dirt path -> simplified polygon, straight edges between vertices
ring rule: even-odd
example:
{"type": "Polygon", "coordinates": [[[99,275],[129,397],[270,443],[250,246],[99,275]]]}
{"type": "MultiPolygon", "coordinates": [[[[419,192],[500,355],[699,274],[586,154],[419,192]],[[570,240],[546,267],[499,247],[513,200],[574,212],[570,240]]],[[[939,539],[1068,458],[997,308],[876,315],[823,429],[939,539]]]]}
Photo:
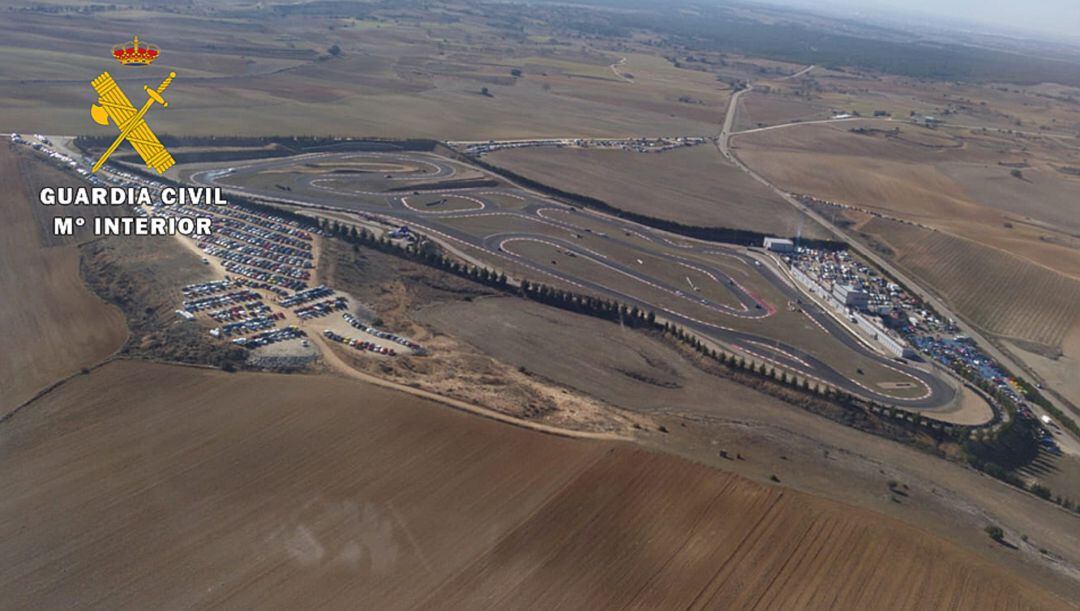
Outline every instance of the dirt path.
{"type": "Polygon", "coordinates": [[[310,334],[311,340],[317,343],[327,366],[344,376],[437,402],[453,408],[511,425],[543,433],[572,438],[612,441],[631,441],[632,437],[613,433],[590,432],[570,430],[541,423],[524,420],[483,407],[441,395],[383,379],[357,370],[350,366],[336,354],[331,345],[321,334],[310,334]]]}
{"type": "Polygon", "coordinates": [[[622,57],[618,62],[614,63],[609,66],[612,71],[615,75],[617,77],[624,82],[633,84],[636,82],[634,80],[627,77],[618,71],[618,67],[625,65],[627,61],[627,57],[622,57]]]}
{"type": "MultiPolygon", "coordinates": [[[[348,364],[335,352],[330,342],[307,322],[299,319],[292,310],[285,308],[277,308],[285,314],[284,323],[297,326],[308,332],[308,338],[316,344],[320,351],[324,362],[330,369],[344,376],[437,402],[450,407],[504,423],[548,434],[572,438],[612,441],[631,441],[631,436],[609,433],[578,431],[520,419],[491,409],[384,379],[359,371],[348,364]]],[[[224,276],[227,272],[214,257],[207,257],[197,246],[193,240],[176,235],[179,242],[196,255],[210,261],[210,267],[219,275],[224,276]]],[[[327,281],[323,270],[316,265],[310,284],[327,281]]],[[[319,236],[313,242],[313,254],[316,262],[320,260],[322,244],[319,236]]],[[[356,301],[350,296],[350,301],[356,301]]]]}
{"type": "Polygon", "coordinates": [[[797,78],[806,74],[813,70],[817,66],[812,64],[808,66],[793,74],[777,79],[781,81],[797,78]]]}

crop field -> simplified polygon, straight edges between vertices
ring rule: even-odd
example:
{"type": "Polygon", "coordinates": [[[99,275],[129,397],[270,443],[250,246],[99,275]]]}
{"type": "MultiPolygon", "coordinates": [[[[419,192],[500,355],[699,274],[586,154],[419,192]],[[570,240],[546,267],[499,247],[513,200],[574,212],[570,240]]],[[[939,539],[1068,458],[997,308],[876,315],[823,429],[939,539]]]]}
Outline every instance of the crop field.
{"type": "Polygon", "coordinates": [[[971,197],[980,203],[1004,213],[1015,225],[1017,221],[1032,220],[1038,222],[1042,235],[1058,243],[1080,248],[1080,204],[1075,196],[1080,187],[1080,178],[1061,172],[1058,168],[1068,166],[1073,160],[1058,158],[1049,163],[1028,158],[1026,164],[1022,159],[1017,162],[1028,167],[1021,168],[1023,179],[1012,177],[1000,167],[971,164],[959,165],[945,165],[941,168],[944,173],[964,186],[971,197]]]}
{"type": "Polygon", "coordinates": [[[1075,195],[1078,179],[1062,168],[1080,167],[1075,140],[992,130],[949,128],[932,131],[903,124],[861,121],[830,125],[798,126],[735,136],[736,153],[756,171],[790,192],[810,194],[856,208],[852,210],[831,209],[855,223],[855,240],[861,236],[887,246],[899,255],[899,263],[953,304],[961,316],[1007,342],[1012,351],[1057,391],[1074,401],[1080,392],[1074,373],[1080,354],[1080,328],[1076,305],[1080,271],[1080,212],[1075,195]],[[848,130],[857,127],[900,129],[898,137],[879,131],[855,133],[848,130]],[[894,222],[880,215],[907,221],[894,222]]]}
{"type": "Polygon", "coordinates": [[[875,218],[861,229],[892,245],[898,254],[895,261],[925,279],[961,311],[967,313],[977,325],[993,334],[1043,345],[1051,349],[1060,349],[1063,338],[1075,325],[1080,324],[1080,282],[984,246],[940,232],[932,232],[908,225],[875,218]]]}
{"type": "Polygon", "coordinates": [[[1022,594],[1009,592],[1003,584],[982,580],[968,567],[956,567],[957,558],[946,550],[923,544],[911,530],[878,521],[865,515],[833,512],[804,497],[680,466],[660,458],[622,454],[592,466],[558,494],[544,510],[498,543],[494,550],[434,592],[428,599],[454,606],[506,606],[537,605],[550,608],[572,605],[659,608],[808,608],[828,606],[867,608],[886,600],[898,609],[996,604],[1006,607],[1025,606],[1022,594]],[[653,558],[664,566],[624,566],[609,559],[624,556],[653,558]],[[599,537],[557,536],[560,529],[599,531],[599,537]],[[845,574],[846,585],[837,589],[829,577],[845,574]],[[962,595],[955,587],[973,582],[980,584],[962,595]],[[647,517],[661,509],[667,519],[654,522],[647,517]],[[518,560],[523,554],[536,560],[530,563],[518,560]],[[671,556],[673,546],[684,553],[671,556]]]}
{"type": "Polygon", "coordinates": [[[96,363],[120,348],[127,334],[123,318],[116,309],[102,302],[85,287],[79,274],[79,252],[77,246],[45,237],[43,233],[52,213],[38,202],[36,189],[30,183],[71,180],[63,174],[25,156],[18,155],[5,144],[0,146],[0,182],[6,186],[5,200],[0,209],[0,295],[4,296],[4,307],[0,309],[0,337],[4,337],[0,360],[0,414],[10,411],[48,384],[96,363]]]}
{"type": "Polygon", "coordinates": [[[865,606],[893,599],[899,608],[945,607],[1064,608],[1065,602],[967,551],[885,516],[615,443],[564,439],[499,424],[365,384],[330,377],[236,374],[135,362],[117,362],[67,383],[0,428],[0,598],[5,606],[58,606],[75,599],[105,607],[327,605],[363,600],[385,609],[424,606],[555,606],[562,604],[665,606],[865,606]],[[154,389],[133,398],[131,387],[154,389]]]}
{"type": "Polygon", "coordinates": [[[788,236],[825,237],[823,230],[792,207],[726,161],[711,143],[659,154],[645,154],[627,151],[568,149],[525,149],[500,151],[490,156],[490,161],[521,175],[566,191],[599,199],[619,209],[691,225],[740,228],[788,236]]]}

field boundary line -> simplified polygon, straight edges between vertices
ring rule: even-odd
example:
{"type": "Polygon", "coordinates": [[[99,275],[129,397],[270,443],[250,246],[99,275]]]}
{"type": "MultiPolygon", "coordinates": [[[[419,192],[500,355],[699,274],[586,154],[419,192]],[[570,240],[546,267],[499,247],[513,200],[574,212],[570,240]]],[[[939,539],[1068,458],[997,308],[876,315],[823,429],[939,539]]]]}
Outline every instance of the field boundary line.
{"type": "Polygon", "coordinates": [[[73,373],[53,382],[36,392],[33,396],[6,413],[0,416],[0,425],[3,425],[15,417],[19,412],[76,377],[86,375],[116,360],[122,360],[125,358],[119,355],[119,349],[117,352],[96,363],[82,367],[79,371],[73,373]]]}

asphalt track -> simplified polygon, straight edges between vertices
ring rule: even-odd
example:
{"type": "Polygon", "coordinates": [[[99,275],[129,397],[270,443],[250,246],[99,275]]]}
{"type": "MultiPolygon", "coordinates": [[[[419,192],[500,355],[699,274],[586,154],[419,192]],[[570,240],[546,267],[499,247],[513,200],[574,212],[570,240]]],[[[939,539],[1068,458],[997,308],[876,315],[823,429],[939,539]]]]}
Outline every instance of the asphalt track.
{"type": "Polygon", "coordinates": [[[220,186],[232,191],[296,205],[338,209],[399,223],[459,249],[471,249],[487,260],[505,260],[536,273],[535,280],[553,279],[591,294],[605,296],[647,310],[718,343],[733,347],[753,357],[875,401],[911,409],[930,410],[947,406],[954,398],[955,388],[938,374],[883,356],[868,348],[832,317],[805,299],[798,289],[749,254],[746,249],[681,239],[673,241],[664,233],[623,220],[555,202],[528,191],[505,187],[422,191],[422,183],[451,179],[465,167],[431,153],[318,153],[294,157],[230,163],[227,168],[199,169],[189,179],[199,184],[220,186]],[[791,302],[801,299],[803,313],[824,332],[855,353],[861,361],[891,370],[920,393],[915,396],[895,396],[845,375],[811,353],[790,343],[732,328],[724,323],[731,318],[763,320],[776,314],[776,306],[759,299],[723,269],[703,261],[700,256],[723,255],[737,259],[791,302]],[[668,278],[658,278],[571,239],[584,233],[651,258],[658,258],[694,271],[721,285],[739,305],[716,303],[668,278]],[[369,171],[343,174],[282,173],[274,176],[288,177],[289,189],[241,187],[235,182],[266,172],[314,162],[346,162],[359,160],[415,167],[410,173],[369,171]],[[538,243],[604,268],[604,277],[620,275],[647,288],[648,298],[625,289],[627,283],[601,282],[595,275],[585,278],[523,256],[514,250],[528,243],[538,243]],[[453,219],[508,215],[515,230],[476,235],[447,223],[453,219]],[[434,197],[456,198],[469,202],[468,209],[440,210],[438,205],[420,204],[416,200],[434,197]],[[554,217],[555,210],[587,220],[588,227],[554,217]],[[567,233],[565,238],[533,230],[538,224],[567,233]],[[497,198],[518,203],[504,208],[497,198]],[[678,255],[679,250],[695,257],[691,259],[678,255]]]}

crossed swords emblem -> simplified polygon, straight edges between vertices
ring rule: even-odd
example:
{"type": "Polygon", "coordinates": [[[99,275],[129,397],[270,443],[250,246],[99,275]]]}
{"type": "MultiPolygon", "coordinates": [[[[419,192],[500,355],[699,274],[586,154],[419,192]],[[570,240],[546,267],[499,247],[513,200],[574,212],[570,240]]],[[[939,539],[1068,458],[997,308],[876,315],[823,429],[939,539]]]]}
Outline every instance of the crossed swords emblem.
{"type": "Polygon", "coordinates": [[[95,164],[92,171],[97,172],[121,143],[127,140],[144,161],[148,167],[162,173],[176,162],[161,143],[145,121],[144,116],[155,103],[166,109],[169,103],[161,96],[177,74],[171,71],[156,90],[144,85],[148,98],[141,108],[137,111],[108,72],[104,72],[91,83],[99,95],[98,103],[91,106],[90,113],[93,120],[98,124],[107,125],[112,121],[119,129],[120,133],[95,164]]]}

